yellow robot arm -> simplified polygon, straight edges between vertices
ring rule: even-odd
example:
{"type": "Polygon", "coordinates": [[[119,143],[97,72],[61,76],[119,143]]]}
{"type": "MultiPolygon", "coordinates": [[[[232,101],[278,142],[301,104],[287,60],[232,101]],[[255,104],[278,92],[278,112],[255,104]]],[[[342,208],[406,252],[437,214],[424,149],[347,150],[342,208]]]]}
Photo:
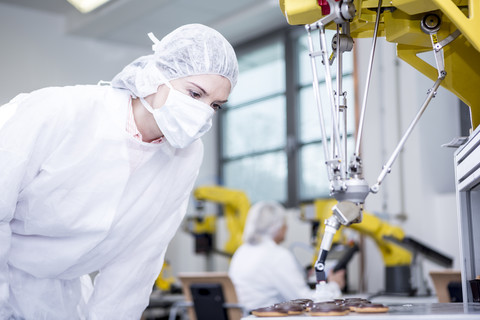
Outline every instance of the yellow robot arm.
{"type": "Polygon", "coordinates": [[[224,205],[226,223],[230,236],[224,246],[225,253],[233,254],[242,243],[242,236],[246,219],[250,206],[250,202],[245,192],[239,190],[231,189],[219,186],[200,186],[194,190],[194,196],[197,200],[214,202],[224,205]]]}
{"type": "Polygon", "coordinates": [[[363,219],[361,223],[349,225],[349,227],[372,238],[377,245],[381,253],[386,266],[410,265],[412,261],[412,254],[407,250],[402,247],[384,239],[385,236],[390,236],[399,240],[403,239],[405,235],[403,231],[400,227],[391,225],[372,214],[365,212],[363,214],[363,219]]]}

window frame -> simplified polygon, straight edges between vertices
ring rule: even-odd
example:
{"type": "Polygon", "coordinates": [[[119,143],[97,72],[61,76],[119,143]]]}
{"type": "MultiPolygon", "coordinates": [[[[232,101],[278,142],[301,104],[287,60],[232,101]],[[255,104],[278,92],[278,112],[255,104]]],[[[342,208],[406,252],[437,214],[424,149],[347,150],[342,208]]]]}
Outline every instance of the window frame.
{"type": "MultiPolygon", "coordinates": [[[[268,44],[277,41],[282,41],[284,47],[285,79],[285,92],[284,90],[286,109],[286,138],[284,148],[270,149],[258,152],[254,152],[236,157],[224,157],[223,142],[222,136],[224,123],[223,115],[218,116],[217,145],[218,176],[223,185],[224,178],[224,164],[230,160],[234,160],[278,151],[283,149],[286,155],[287,163],[286,200],[282,203],[287,207],[296,207],[303,203],[311,203],[313,200],[321,198],[329,198],[329,195],[319,195],[319,197],[304,199],[300,199],[300,181],[301,177],[300,166],[300,154],[302,147],[313,144],[323,143],[321,138],[306,142],[301,142],[299,120],[300,120],[299,95],[301,89],[310,86],[305,84],[300,84],[299,70],[300,68],[298,38],[305,34],[305,28],[302,26],[288,26],[261,35],[252,40],[242,43],[234,47],[238,55],[253,51],[268,44]]],[[[354,84],[354,97],[351,103],[356,107],[356,80],[355,73],[353,70],[352,76],[354,84]]],[[[269,95],[253,101],[254,102],[265,100],[275,95],[269,95]]],[[[355,57],[353,57],[353,63],[354,71],[356,66],[355,57]]],[[[347,137],[354,136],[350,132],[347,137]]],[[[241,103],[239,107],[245,104],[241,103]]],[[[354,126],[353,131],[357,129],[354,126]]]]}

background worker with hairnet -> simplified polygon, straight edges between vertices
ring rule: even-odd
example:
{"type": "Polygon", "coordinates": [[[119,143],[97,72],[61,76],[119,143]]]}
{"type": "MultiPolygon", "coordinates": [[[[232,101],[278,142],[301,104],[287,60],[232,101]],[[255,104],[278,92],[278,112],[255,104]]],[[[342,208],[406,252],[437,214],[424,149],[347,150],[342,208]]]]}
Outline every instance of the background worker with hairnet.
{"type": "Polygon", "coordinates": [[[114,78],[110,86],[94,86],[88,85],[43,89],[18,96],[0,109],[0,261],[0,319],[90,319],[139,319],[148,302],[153,285],[162,267],[166,248],[185,214],[189,197],[203,157],[203,146],[199,138],[210,128],[212,115],[227,99],[237,80],[238,68],[234,50],[224,37],[211,28],[197,24],[180,27],[159,41],[152,35],[154,53],[135,60],[114,78]],[[88,274],[99,271],[93,284],[88,274]]]}
{"type": "MultiPolygon", "coordinates": [[[[310,289],[306,283],[305,274],[289,250],[279,245],[284,240],[287,229],[285,211],[284,207],[277,202],[262,201],[252,206],[247,217],[243,236],[244,244],[237,249],[230,263],[229,274],[235,287],[240,303],[250,310],[260,307],[266,307],[278,303],[295,299],[312,299],[315,291],[310,289]]],[[[332,298],[341,296],[341,288],[345,286],[345,270],[339,270],[334,274],[330,274],[326,288],[332,298]]]]}

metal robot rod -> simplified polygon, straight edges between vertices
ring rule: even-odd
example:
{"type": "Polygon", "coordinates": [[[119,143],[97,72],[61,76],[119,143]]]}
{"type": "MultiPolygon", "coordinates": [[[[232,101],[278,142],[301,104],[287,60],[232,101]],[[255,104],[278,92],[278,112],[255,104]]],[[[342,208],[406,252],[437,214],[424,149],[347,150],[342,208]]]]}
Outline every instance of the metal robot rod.
{"type": "MultiPolygon", "coordinates": [[[[337,107],[335,103],[335,98],[333,94],[333,89],[332,78],[330,70],[328,54],[327,48],[327,44],[325,30],[325,26],[322,24],[320,28],[320,43],[325,72],[325,82],[327,89],[329,99],[330,103],[332,120],[333,139],[332,143],[335,142],[337,146],[341,146],[341,143],[338,125],[339,122],[338,119],[337,107]]],[[[341,174],[342,179],[346,179],[346,175],[345,165],[346,161],[340,162],[341,170],[340,174],[341,174]]],[[[339,148],[339,155],[340,159],[346,159],[342,148],[339,148]]],[[[336,157],[335,156],[335,148],[332,147],[332,158],[336,157]]]]}
{"type": "Polygon", "coordinates": [[[446,72],[444,68],[443,47],[455,39],[460,34],[457,30],[442,41],[438,42],[437,33],[440,27],[441,23],[440,19],[435,14],[428,14],[422,19],[421,28],[424,32],[430,35],[432,42],[433,51],[438,72],[438,77],[432,88],[428,89],[428,94],[423,104],[412,121],[396,148],[387,162],[384,166],[376,182],[370,189],[372,193],[376,193],[379,191],[379,187],[387,174],[391,171],[391,167],[402,149],[406,141],[409,136],[430,102],[435,96],[438,88],[446,76],[446,72]]]}
{"type": "MultiPolygon", "coordinates": [[[[313,80],[313,90],[320,123],[321,129],[322,141],[325,143],[322,143],[324,154],[324,159],[326,160],[330,159],[328,152],[327,136],[325,127],[325,123],[323,109],[321,104],[319,84],[318,76],[316,70],[317,70],[315,58],[317,54],[315,51],[311,34],[312,25],[305,25],[308,35],[308,42],[310,54],[309,53],[311,65],[313,80]]],[[[327,166],[327,172],[329,181],[331,181],[333,178],[331,170],[329,170],[329,166],[327,166]]]]}
{"type": "Polygon", "coordinates": [[[371,188],[371,193],[378,193],[380,185],[383,181],[386,175],[391,171],[391,167],[402,149],[413,129],[418,122],[431,100],[436,94],[436,91],[445,77],[447,72],[442,71],[440,76],[429,91],[427,97],[425,101],[419,110],[401,139],[399,143],[387,162],[384,166],[378,178],[376,183],[371,188]]]}
{"type": "Polygon", "coordinates": [[[372,46],[370,56],[364,93],[362,104],[357,137],[355,151],[355,155],[360,156],[360,149],[361,141],[365,119],[365,115],[367,98],[370,85],[371,75],[372,71],[377,39],[379,24],[382,2],[382,0],[379,0],[378,5],[373,37],[372,42],[372,46]]]}
{"type": "MultiPolygon", "coordinates": [[[[342,26],[342,31],[346,30],[349,34],[349,22],[355,15],[355,8],[352,1],[348,0],[341,1],[327,0],[332,12],[314,23],[305,26],[308,33],[309,54],[313,73],[313,86],[317,109],[320,117],[320,121],[323,146],[329,181],[338,180],[338,178],[344,181],[347,177],[347,162],[345,159],[346,151],[341,144],[339,115],[340,111],[340,94],[343,97],[341,82],[341,74],[337,79],[337,92],[335,93],[333,89],[332,76],[330,70],[330,63],[325,32],[325,27],[332,22],[342,26]],[[331,139],[327,136],[325,128],[325,118],[320,97],[316,65],[315,60],[316,57],[320,57],[324,65],[325,81],[330,108],[332,125],[332,132],[331,139]],[[316,51],[313,45],[311,34],[311,30],[318,30],[320,50],[316,51]],[[327,145],[331,144],[330,153],[327,145]]],[[[342,64],[340,44],[340,36],[337,26],[338,47],[332,51],[332,55],[336,55],[339,61],[338,65],[341,69],[342,64]]]]}
{"type": "Polygon", "coordinates": [[[318,258],[315,264],[315,271],[317,283],[324,282],[326,281],[325,264],[326,259],[329,251],[331,247],[334,235],[340,227],[340,223],[336,217],[333,215],[325,221],[325,232],[323,236],[320,249],[318,258]]]}

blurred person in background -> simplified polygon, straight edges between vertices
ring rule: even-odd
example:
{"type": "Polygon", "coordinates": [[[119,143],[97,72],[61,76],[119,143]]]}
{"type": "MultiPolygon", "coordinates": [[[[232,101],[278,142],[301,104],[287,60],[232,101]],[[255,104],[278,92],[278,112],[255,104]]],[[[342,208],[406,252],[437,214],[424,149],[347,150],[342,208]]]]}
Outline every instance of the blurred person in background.
{"type": "MultiPolygon", "coordinates": [[[[229,275],[234,285],[240,303],[248,310],[252,310],[256,308],[270,306],[276,303],[297,299],[312,299],[315,292],[307,285],[306,274],[302,269],[291,252],[280,245],[285,239],[287,229],[285,208],[277,202],[263,201],[257,203],[251,207],[247,216],[243,237],[244,243],[236,251],[231,261],[229,269],[229,275]]],[[[326,287],[331,297],[341,297],[341,290],[345,285],[345,270],[340,270],[335,273],[330,273],[326,287]]]]}

